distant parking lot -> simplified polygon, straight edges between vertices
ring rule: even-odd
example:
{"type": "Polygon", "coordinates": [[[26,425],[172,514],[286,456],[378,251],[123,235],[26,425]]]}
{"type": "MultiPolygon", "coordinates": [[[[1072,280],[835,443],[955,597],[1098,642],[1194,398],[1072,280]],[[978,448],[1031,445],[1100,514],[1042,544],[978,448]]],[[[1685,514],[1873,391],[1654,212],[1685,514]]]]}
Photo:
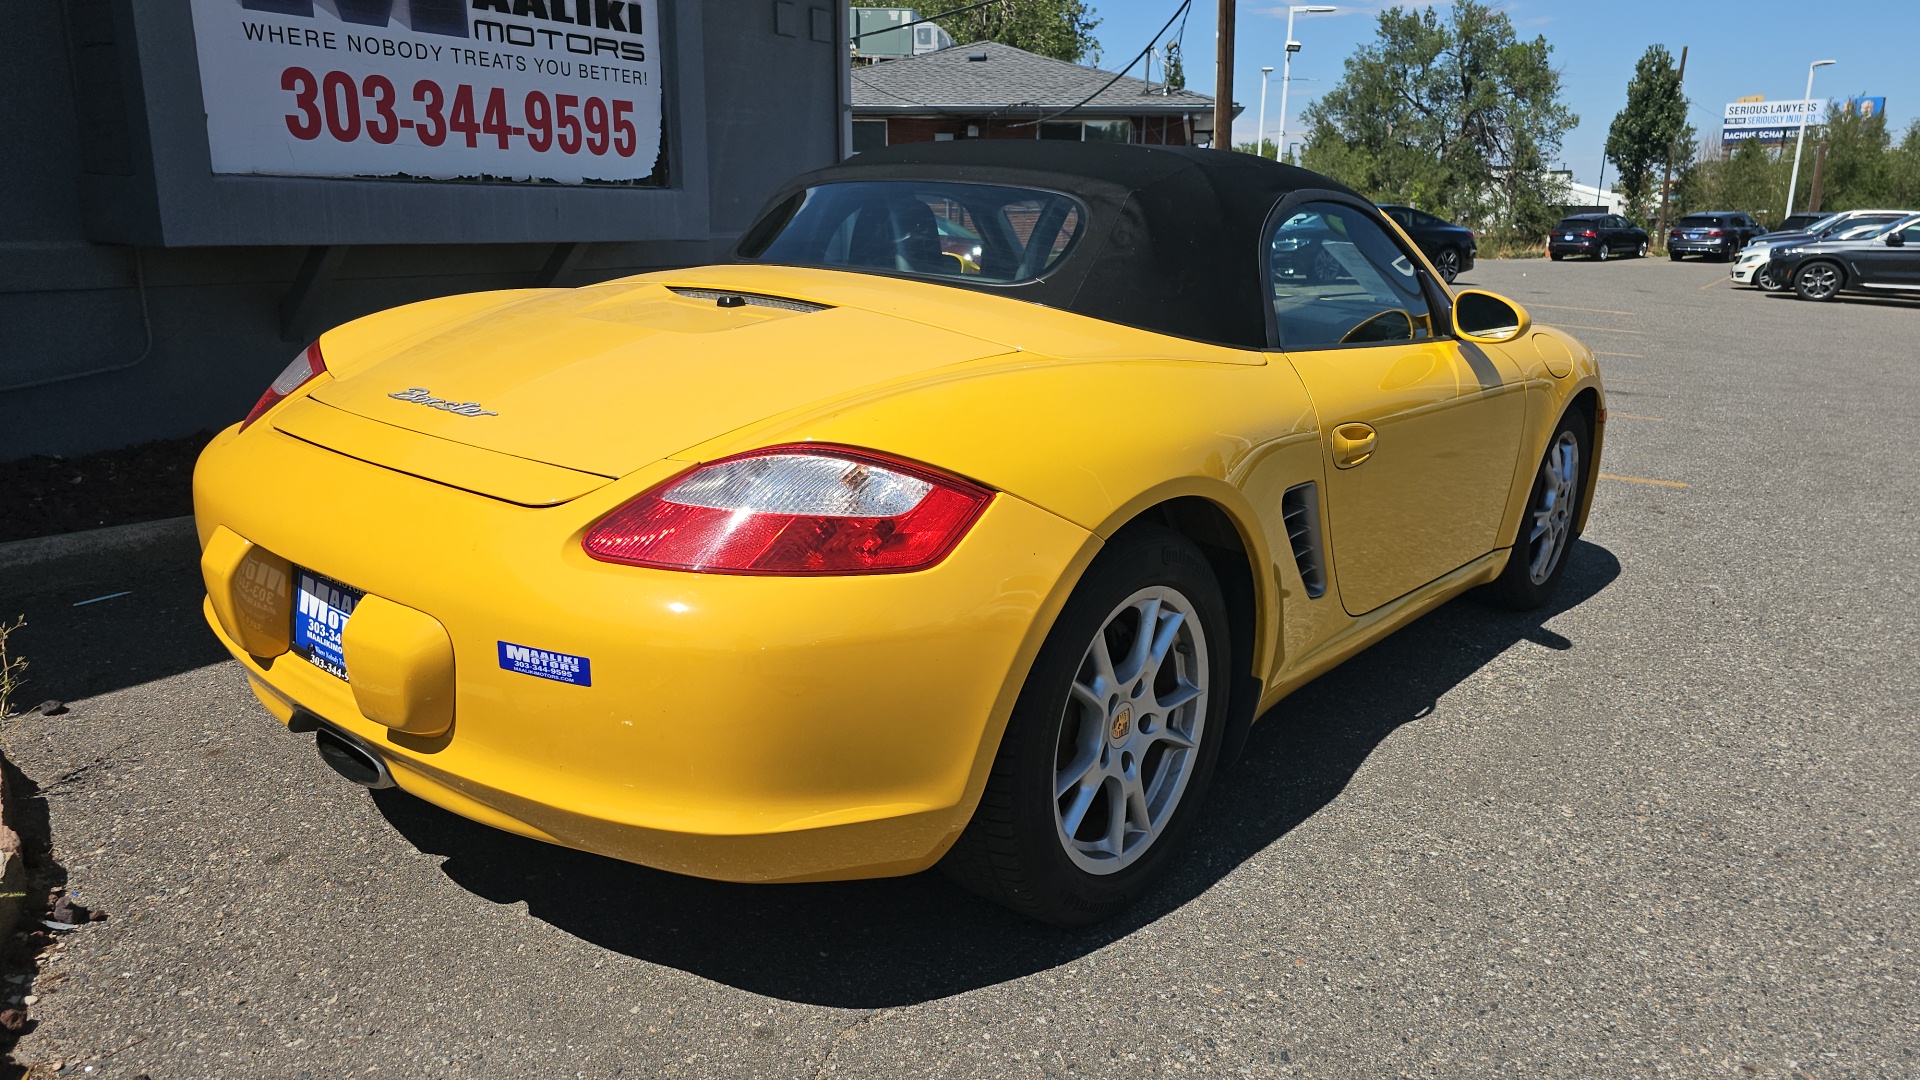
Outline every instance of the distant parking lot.
{"type": "Polygon", "coordinates": [[[266,716],[201,624],[191,540],[0,573],[0,616],[26,612],[33,698],[73,699],[69,714],[18,721],[7,744],[46,813],[71,892],[112,918],[74,931],[33,988],[38,1024],[16,1057],[92,1077],[813,1076],[1890,1076],[1920,1072],[1916,968],[1920,664],[1920,302],[1858,297],[1820,305],[1732,288],[1724,263],[1484,261],[1458,282],[1505,293],[1594,347],[1608,376],[1610,416],[1593,519],[1554,608],[1522,616],[1456,601],[1311,685],[1264,720],[1168,883],[1121,921],[1071,934],[1040,926],[968,897],[936,874],[868,883],[752,887],[687,879],[529,842],[461,820],[400,793],[354,789],[266,716]]]}

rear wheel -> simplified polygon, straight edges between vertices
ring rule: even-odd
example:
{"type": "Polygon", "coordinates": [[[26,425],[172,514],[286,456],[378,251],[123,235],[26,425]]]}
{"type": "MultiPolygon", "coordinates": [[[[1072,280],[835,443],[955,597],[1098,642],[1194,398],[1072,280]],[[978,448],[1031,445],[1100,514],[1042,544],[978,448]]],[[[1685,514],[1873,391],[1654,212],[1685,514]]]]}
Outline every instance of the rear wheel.
{"type": "Polygon", "coordinates": [[[1611,254],[1609,245],[1603,241],[1599,245],[1595,258],[1600,261],[1606,261],[1610,258],[1611,254]]]}
{"type": "Polygon", "coordinates": [[[1435,267],[1446,282],[1450,284],[1454,282],[1460,270],[1461,260],[1460,254],[1456,248],[1442,248],[1435,257],[1435,267]]]}
{"type": "Polygon", "coordinates": [[[1561,261],[1564,257],[1564,253],[1557,251],[1549,251],[1549,257],[1551,261],[1561,261]]]}
{"type": "Polygon", "coordinates": [[[1830,301],[1838,292],[1842,283],[1842,273],[1838,265],[1824,261],[1816,261],[1804,265],[1794,274],[1793,287],[1799,297],[1806,300],[1819,301],[1830,301]]]}
{"type": "Polygon", "coordinates": [[[964,887],[1034,918],[1063,926],[1085,925],[1113,915],[1142,895],[1177,850],[1207,790],[1226,725],[1229,641],[1221,590],[1205,557],[1185,538],[1158,527],[1124,530],[1101,555],[1075,590],[1041,649],[1012,713],[978,809],[940,867],[964,887]]]}
{"type": "Polygon", "coordinates": [[[1644,258],[1648,255],[1649,245],[1647,241],[1642,241],[1637,248],[1636,258],[1644,258]]]}
{"type": "Polygon", "coordinates": [[[1670,261],[1677,262],[1683,261],[1683,255],[1680,251],[1669,249],[1669,255],[1670,261]]]}
{"type": "Polygon", "coordinates": [[[1591,442],[1585,417],[1576,410],[1570,410],[1557,426],[1536,475],[1505,570],[1488,588],[1489,597],[1503,606],[1519,610],[1536,608],[1548,602],[1565,571],[1567,552],[1572,543],[1579,503],[1585,488],[1591,442]]]}

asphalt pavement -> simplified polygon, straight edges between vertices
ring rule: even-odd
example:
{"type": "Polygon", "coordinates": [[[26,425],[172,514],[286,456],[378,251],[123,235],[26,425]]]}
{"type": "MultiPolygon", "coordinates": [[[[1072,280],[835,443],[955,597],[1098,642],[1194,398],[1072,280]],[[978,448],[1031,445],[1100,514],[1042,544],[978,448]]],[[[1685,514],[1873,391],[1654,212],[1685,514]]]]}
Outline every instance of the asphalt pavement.
{"type": "Polygon", "coordinates": [[[1721,263],[1513,261],[1483,263],[1460,282],[1506,293],[1601,352],[1611,411],[1597,505],[1554,608],[1523,617],[1458,600],[1306,688],[1263,719],[1168,882],[1122,920],[1078,933],[1038,926],[975,900],[936,875],[824,886],[740,886],[687,879],[523,840],[467,822],[402,794],[351,787],[260,708],[199,621],[191,539],[0,574],[0,615],[27,614],[17,646],[35,664],[26,698],[72,698],[66,715],[18,720],[5,742],[47,816],[68,889],[111,917],[71,932],[32,987],[36,1022],[15,1057],[88,1077],[755,1077],[1518,1076],[1884,1077],[1920,1075],[1920,1021],[1916,578],[1920,552],[1920,303],[1854,300],[1820,305],[1730,288],[1721,263]]]}

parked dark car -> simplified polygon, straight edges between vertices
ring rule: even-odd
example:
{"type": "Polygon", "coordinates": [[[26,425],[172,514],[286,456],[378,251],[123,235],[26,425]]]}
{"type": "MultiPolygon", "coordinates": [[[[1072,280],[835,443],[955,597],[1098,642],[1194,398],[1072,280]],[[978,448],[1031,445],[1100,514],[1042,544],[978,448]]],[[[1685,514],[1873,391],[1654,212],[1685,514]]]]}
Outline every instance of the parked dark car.
{"type": "Polygon", "coordinates": [[[1787,244],[1774,248],[1768,273],[1777,281],[1789,284],[1801,299],[1825,301],[1849,291],[1920,296],[1920,215],[1909,215],[1866,237],[1848,240],[1826,240],[1787,244]]]}
{"type": "MultiPolygon", "coordinates": [[[[1765,291],[1777,291],[1785,288],[1786,284],[1772,279],[1769,269],[1774,250],[1780,246],[1811,241],[1851,239],[1876,231],[1885,225],[1910,215],[1914,211],[1855,210],[1822,215],[1797,232],[1782,230],[1764,234],[1741,250],[1730,273],[1731,280],[1736,284],[1748,284],[1765,291]]],[[[1789,221],[1806,215],[1794,215],[1789,221]]]]}
{"type": "Polygon", "coordinates": [[[1406,206],[1383,204],[1379,208],[1402,228],[1434,265],[1446,282],[1452,283],[1459,274],[1472,269],[1477,253],[1477,238],[1471,230],[1428,213],[1406,206]]]}
{"type": "Polygon", "coordinates": [[[1698,254],[1729,262],[1741,248],[1766,232],[1765,227],[1745,213],[1725,211],[1691,213],[1681,218],[1668,232],[1667,249],[1671,261],[1681,261],[1687,254],[1698,254]]]}
{"type": "Polygon", "coordinates": [[[1809,226],[1833,215],[1823,212],[1815,211],[1789,214],[1774,232],[1795,232],[1804,230],[1809,226]]]}
{"type": "Polygon", "coordinates": [[[1568,215],[1557,224],[1549,238],[1548,253],[1550,258],[1557,261],[1568,255],[1585,255],[1604,262],[1614,255],[1646,256],[1649,243],[1649,234],[1620,215],[1599,213],[1568,215]]]}

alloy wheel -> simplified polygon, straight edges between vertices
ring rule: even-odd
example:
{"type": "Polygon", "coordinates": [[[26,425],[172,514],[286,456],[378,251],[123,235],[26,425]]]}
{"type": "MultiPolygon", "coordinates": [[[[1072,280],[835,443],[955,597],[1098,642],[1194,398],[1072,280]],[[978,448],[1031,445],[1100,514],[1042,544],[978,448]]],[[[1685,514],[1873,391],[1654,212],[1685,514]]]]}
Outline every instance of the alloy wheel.
{"type": "Polygon", "coordinates": [[[1642,241],[1639,245],[1637,252],[1637,257],[1644,258],[1648,255],[1649,246],[1646,241],[1642,241]]]}
{"type": "Polygon", "coordinates": [[[1460,267],[1460,256],[1454,249],[1448,248],[1442,250],[1438,255],[1436,261],[1436,267],[1443,279],[1450,284],[1455,281],[1460,267]]]}
{"type": "Polygon", "coordinates": [[[1054,812],[1057,838],[1072,863],[1085,872],[1102,876],[1123,870],[1144,855],[1171,821],[1198,763],[1208,702],[1209,666],[1205,633],[1190,599],[1168,586],[1153,586],[1136,591],[1107,616],[1085,651],[1060,720],[1055,753],[1054,812]]]}
{"type": "Polygon", "coordinates": [[[1610,247],[1604,242],[1602,242],[1595,257],[1600,261],[1607,261],[1610,257],[1610,247]]]}
{"type": "Polygon", "coordinates": [[[1797,276],[1796,285],[1801,294],[1811,299],[1823,300],[1831,297],[1839,288],[1839,274],[1837,268],[1827,263],[1814,263],[1801,270],[1797,276]]]}
{"type": "Polygon", "coordinates": [[[1764,265],[1754,272],[1753,283],[1761,289],[1769,291],[1777,290],[1777,283],[1770,273],[1769,268],[1764,265]]]}
{"type": "Polygon", "coordinates": [[[1530,580],[1536,585],[1545,583],[1552,575],[1563,556],[1571,534],[1574,509],[1577,503],[1580,468],[1579,442],[1572,431],[1562,431],[1543,461],[1530,511],[1532,523],[1527,539],[1527,553],[1530,580]]]}

